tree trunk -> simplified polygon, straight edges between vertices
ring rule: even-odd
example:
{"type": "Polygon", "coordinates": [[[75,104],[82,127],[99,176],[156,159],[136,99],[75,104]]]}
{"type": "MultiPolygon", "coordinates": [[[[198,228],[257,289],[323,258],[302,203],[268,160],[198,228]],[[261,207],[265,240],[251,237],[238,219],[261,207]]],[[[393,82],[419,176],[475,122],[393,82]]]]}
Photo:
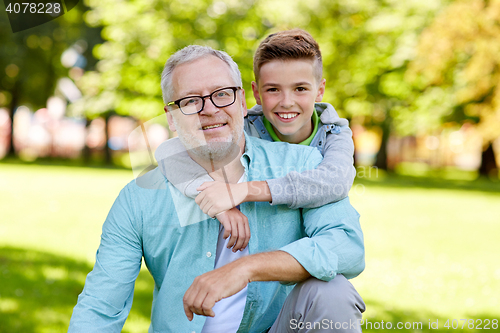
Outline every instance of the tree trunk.
{"type": "Polygon", "coordinates": [[[490,142],[488,145],[487,149],[482,153],[482,157],[481,164],[479,170],[480,175],[489,176],[491,175],[492,171],[496,170],[497,167],[492,143],[490,142]]]}
{"type": "Polygon", "coordinates": [[[90,149],[87,144],[87,137],[89,130],[89,128],[91,121],[89,118],[86,118],[85,131],[85,139],[84,146],[82,151],[82,155],[83,161],[85,165],[89,165],[91,161],[91,153],[90,149]]]}
{"type": "Polygon", "coordinates": [[[105,116],[105,138],[104,157],[104,161],[105,165],[111,165],[112,163],[112,154],[111,149],[109,146],[109,138],[110,140],[109,133],[109,120],[112,115],[112,113],[107,113],[105,116]]]}
{"type": "Polygon", "coordinates": [[[14,141],[14,111],[17,106],[19,97],[18,94],[19,92],[18,85],[17,81],[16,81],[13,88],[11,92],[12,93],[12,97],[11,102],[9,108],[9,113],[11,126],[10,131],[9,147],[6,156],[10,157],[14,157],[16,153],[15,154],[14,141]]]}
{"type": "Polygon", "coordinates": [[[374,166],[380,169],[384,170],[388,170],[389,167],[387,161],[387,147],[389,139],[391,132],[391,126],[392,120],[388,114],[385,119],[382,123],[381,126],[383,132],[382,134],[382,138],[380,147],[376,157],[375,165],[374,166]]]}

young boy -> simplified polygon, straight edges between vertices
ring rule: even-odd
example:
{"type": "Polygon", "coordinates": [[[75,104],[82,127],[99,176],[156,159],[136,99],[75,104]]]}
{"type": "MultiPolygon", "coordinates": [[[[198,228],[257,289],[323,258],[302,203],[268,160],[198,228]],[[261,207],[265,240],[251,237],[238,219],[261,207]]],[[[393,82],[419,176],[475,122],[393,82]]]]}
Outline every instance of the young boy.
{"type": "Polygon", "coordinates": [[[321,102],[325,89],[325,79],[322,79],[322,59],[318,44],[309,33],[298,28],[269,35],[259,46],[254,56],[254,68],[255,80],[251,85],[257,105],[248,111],[248,115],[245,119],[245,130],[247,134],[271,141],[282,141],[316,147],[325,156],[322,162],[316,169],[301,172],[293,171],[282,178],[231,184],[214,182],[202,168],[189,158],[187,154],[169,154],[168,150],[177,152],[182,148],[170,140],[162,144],[158,149],[156,155],[163,173],[183,194],[194,198],[204,213],[218,219],[226,229],[225,239],[231,232],[231,239],[228,243],[228,248],[233,247],[233,251],[245,249],[250,236],[249,230],[236,208],[241,202],[254,201],[267,201],[274,205],[285,204],[292,208],[314,208],[346,198],[356,175],[353,160],[354,146],[347,120],[339,118],[334,108],[329,104],[321,102]]]}

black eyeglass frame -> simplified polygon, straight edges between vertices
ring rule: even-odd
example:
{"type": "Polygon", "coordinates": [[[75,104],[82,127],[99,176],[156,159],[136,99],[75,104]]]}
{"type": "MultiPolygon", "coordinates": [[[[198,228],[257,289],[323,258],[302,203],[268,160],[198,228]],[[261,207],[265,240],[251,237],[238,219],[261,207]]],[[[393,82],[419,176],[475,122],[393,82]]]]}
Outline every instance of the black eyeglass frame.
{"type": "Polygon", "coordinates": [[[211,101],[216,107],[221,108],[229,106],[233,104],[236,100],[236,91],[242,89],[241,87],[237,86],[235,87],[226,87],[218,89],[207,95],[203,96],[195,95],[183,97],[183,98],[173,101],[167,103],[167,106],[177,105],[181,112],[185,115],[191,115],[199,113],[204,110],[205,102],[206,98],[210,98],[211,101]],[[180,105],[180,102],[185,99],[194,98],[194,97],[203,99],[202,100],[202,102],[201,109],[196,112],[192,113],[188,113],[186,114],[182,109],[180,105]],[[226,89],[230,89],[233,90],[234,96],[233,95],[233,100],[231,103],[223,105],[219,105],[215,103],[212,97],[212,96],[218,92],[226,89]]]}

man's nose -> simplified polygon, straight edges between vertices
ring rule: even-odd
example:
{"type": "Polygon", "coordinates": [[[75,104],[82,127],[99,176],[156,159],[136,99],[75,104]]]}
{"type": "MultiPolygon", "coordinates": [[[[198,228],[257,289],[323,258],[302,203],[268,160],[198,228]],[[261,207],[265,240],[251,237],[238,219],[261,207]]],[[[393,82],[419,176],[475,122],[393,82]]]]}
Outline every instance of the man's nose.
{"type": "Polygon", "coordinates": [[[207,96],[206,98],[205,96],[205,101],[203,110],[199,113],[201,114],[208,115],[212,115],[218,112],[219,110],[219,108],[214,105],[211,99],[207,96]]]}

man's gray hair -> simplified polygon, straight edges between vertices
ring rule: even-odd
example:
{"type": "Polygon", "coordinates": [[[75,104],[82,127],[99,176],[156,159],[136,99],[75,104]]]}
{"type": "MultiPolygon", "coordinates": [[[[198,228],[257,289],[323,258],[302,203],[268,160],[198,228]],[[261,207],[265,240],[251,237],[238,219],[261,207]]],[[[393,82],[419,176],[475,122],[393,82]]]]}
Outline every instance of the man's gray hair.
{"type": "Polygon", "coordinates": [[[176,66],[197,60],[208,55],[214,56],[222,60],[229,66],[232,78],[235,84],[242,88],[242,83],[241,74],[236,63],[234,61],[226,52],[212,49],[211,47],[196,45],[190,45],[173,54],[166,63],[161,76],[162,97],[165,105],[170,102],[173,94],[172,79],[172,74],[176,66]]]}

